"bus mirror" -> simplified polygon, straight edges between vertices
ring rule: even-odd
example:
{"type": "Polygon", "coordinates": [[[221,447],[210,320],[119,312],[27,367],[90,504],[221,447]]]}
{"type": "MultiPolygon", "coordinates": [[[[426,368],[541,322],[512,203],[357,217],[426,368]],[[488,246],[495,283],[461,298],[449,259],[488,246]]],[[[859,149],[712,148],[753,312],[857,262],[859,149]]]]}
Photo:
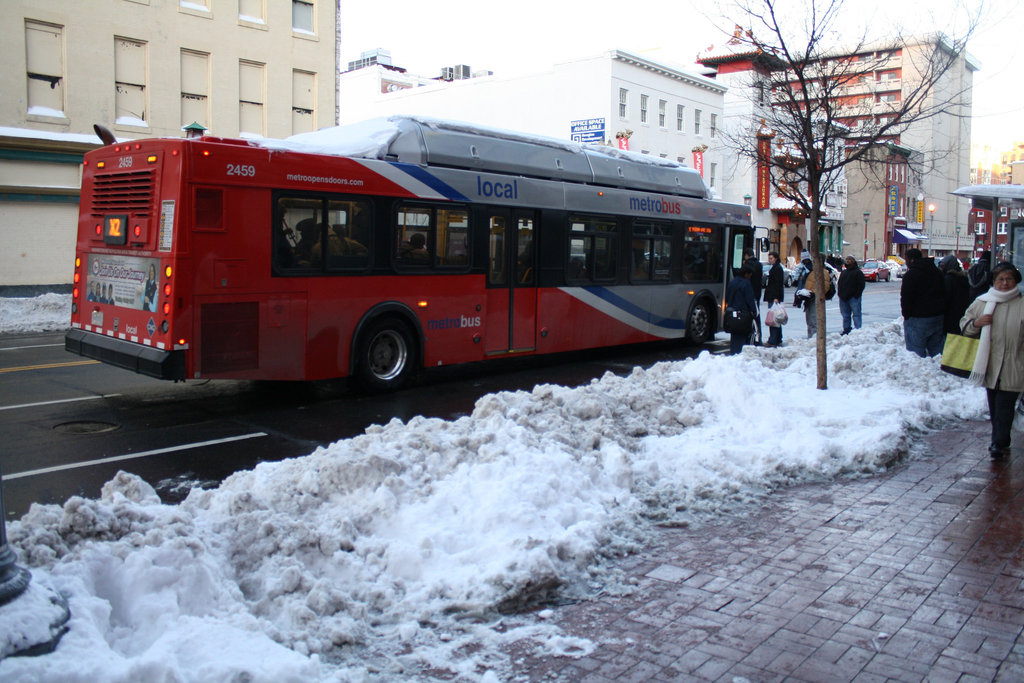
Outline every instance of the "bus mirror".
{"type": "Polygon", "coordinates": [[[757,246],[759,252],[766,252],[770,250],[770,245],[769,241],[767,237],[762,237],[757,239],[757,246]]]}

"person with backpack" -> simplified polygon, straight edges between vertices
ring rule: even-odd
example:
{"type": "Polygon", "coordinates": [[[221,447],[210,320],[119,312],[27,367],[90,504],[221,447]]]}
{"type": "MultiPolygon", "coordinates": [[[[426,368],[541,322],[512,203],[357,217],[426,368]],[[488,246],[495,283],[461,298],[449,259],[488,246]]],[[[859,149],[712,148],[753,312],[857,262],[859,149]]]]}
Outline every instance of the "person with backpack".
{"type": "MultiPolygon", "coordinates": [[[[726,303],[727,307],[750,313],[750,321],[757,314],[756,300],[751,282],[753,271],[745,263],[740,269],[738,274],[727,284],[726,295],[726,303]]],[[[743,346],[751,340],[753,329],[752,325],[748,330],[730,332],[730,355],[740,354],[743,346]]]]}
{"type": "MultiPolygon", "coordinates": [[[[801,261],[795,269],[796,286],[797,290],[794,301],[794,307],[803,307],[807,328],[807,339],[814,337],[817,331],[816,306],[816,301],[822,297],[818,296],[816,290],[816,279],[812,276],[814,265],[809,252],[805,250],[801,254],[801,261]]],[[[830,277],[826,272],[826,279],[830,282],[830,277]]]]}

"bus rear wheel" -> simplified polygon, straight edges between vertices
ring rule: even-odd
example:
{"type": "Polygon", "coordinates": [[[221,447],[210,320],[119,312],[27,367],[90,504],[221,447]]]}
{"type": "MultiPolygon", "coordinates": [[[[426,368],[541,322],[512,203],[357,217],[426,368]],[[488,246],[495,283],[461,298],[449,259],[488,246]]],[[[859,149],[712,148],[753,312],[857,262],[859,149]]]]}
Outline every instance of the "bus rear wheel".
{"type": "Polygon", "coordinates": [[[687,320],[687,337],[690,342],[696,345],[701,345],[708,341],[712,336],[714,331],[712,308],[707,300],[700,300],[693,305],[687,320]]]}
{"type": "Polygon", "coordinates": [[[355,365],[355,373],[358,383],[366,390],[376,392],[394,391],[404,386],[411,380],[414,370],[415,347],[412,334],[408,325],[397,319],[383,319],[371,323],[360,337],[355,365]]]}

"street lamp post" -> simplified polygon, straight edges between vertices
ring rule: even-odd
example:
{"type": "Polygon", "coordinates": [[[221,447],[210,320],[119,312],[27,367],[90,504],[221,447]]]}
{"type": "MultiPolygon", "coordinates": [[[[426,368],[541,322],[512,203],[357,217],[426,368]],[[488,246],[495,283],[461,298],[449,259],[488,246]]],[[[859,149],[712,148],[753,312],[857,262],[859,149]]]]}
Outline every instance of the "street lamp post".
{"type": "Polygon", "coordinates": [[[930,227],[927,235],[928,243],[928,255],[932,257],[933,251],[932,240],[934,236],[934,217],[936,206],[933,202],[927,206],[930,213],[930,227]]]}
{"type": "Polygon", "coordinates": [[[864,233],[864,254],[862,262],[866,262],[867,258],[868,237],[867,236],[868,230],[868,226],[870,215],[870,211],[864,211],[863,214],[865,228],[864,233]]]}
{"type": "Polygon", "coordinates": [[[955,229],[956,240],[956,244],[955,253],[957,258],[959,259],[959,239],[961,228],[958,224],[955,229]]]}

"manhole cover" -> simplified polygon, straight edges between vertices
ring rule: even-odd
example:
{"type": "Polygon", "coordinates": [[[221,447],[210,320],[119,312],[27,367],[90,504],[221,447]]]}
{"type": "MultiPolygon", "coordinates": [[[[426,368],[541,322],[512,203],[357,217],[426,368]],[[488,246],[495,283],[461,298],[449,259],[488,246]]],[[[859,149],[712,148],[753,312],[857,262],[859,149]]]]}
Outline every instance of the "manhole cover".
{"type": "Polygon", "coordinates": [[[97,421],[73,421],[55,425],[53,429],[60,432],[74,434],[88,434],[108,432],[116,430],[120,428],[119,424],[97,421]]]}

